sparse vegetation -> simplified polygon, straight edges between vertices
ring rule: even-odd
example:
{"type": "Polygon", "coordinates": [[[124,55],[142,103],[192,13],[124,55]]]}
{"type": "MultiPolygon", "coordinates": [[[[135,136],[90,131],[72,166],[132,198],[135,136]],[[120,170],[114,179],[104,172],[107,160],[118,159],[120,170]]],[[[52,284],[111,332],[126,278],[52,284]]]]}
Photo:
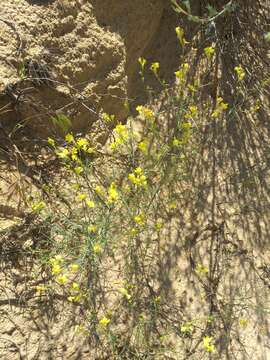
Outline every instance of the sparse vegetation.
{"type": "MultiPolygon", "coordinates": [[[[34,223],[26,226],[42,229],[32,238],[38,237],[38,244],[25,244],[24,251],[33,259],[31,288],[28,294],[41,307],[48,306],[56,317],[68,319],[68,326],[84,345],[88,343],[95,359],[252,359],[261,359],[256,343],[249,343],[255,336],[261,336],[269,314],[269,266],[260,256],[260,251],[266,246],[241,235],[235,225],[243,220],[242,230],[253,236],[256,232],[250,224],[254,216],[260,221],[259,202],[269,214],[267,152],[269,148],[264,137],[248,138],[255,129],[260,130],[260,119],[268,114],[266,97],[269,93],[269,77],[261,57],[264,53],[250,55],[258,62],[248,63],[247,54],[240,50],[232,55],[228,46],[235,50],[233,22],[245,27],[243,20],[247,10],[241,2],[230,1],[218,9],[213,4],[205,6],[205,16],[194,15],[189,1],[173,2],[175,10],[197,26],[196,36],[188,38],[183,25],[174,29],[183,53],[178,68],[174,72],[173,86],[162,79],[162,63],[139,57],[138,64],[142,90],[149,94],[147,104],[137,104],[125,123],[118,122],[117,116],[101,111],[95,133],[75,135],[72,131],[72,120],[62,113],[51,118],[55,129],[60,129],[63,136],[49,137],[43,148],[54,158],[58,168],[48,181],[40,181],[37,191],[24,199],[34,223]],[[158,99],[153,98],[146,79],[152,75],[162,89],[158,99]],[[101,146],[95,135],[99,131],[107,136],[106,144],[101,146]],[[230,33],[224,34],[218,21],[231,24],[225,29],[230,33]],[[245,159],[245,151],[255,153],[251,164],[249,155],[245,159]],[[227,132],[231,134],[226,143],[224,137],[227,132]],[[235,143],[238,136],[240,144],[235,143]]],[[[264,6],[258,22],[263,29],[246,34],[267,43],[267,34],[263,25],[264,6]]],[[[25,69],[20,67],[20,77],[25,77],[25,69]]],[[[3,239],[11,235],[3,231],[3,239]]]]}

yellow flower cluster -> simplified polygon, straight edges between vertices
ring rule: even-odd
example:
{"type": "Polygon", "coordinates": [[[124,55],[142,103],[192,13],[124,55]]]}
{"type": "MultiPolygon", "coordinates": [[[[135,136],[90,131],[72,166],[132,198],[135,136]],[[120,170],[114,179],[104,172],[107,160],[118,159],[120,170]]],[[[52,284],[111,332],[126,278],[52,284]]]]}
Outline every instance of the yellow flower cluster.
{"type": "Polygon", "coordinates": [[[39,213],[42,210],[46,207],[45,203],[42,201],[40,201],[40,202],[32,204],[32,208],[33,212],[39,213]]]}
{"type": "Polygon", "coordinates": [[[228,107],[228,104],[224,102],[222,97],[218,97],[217,99],[217,103],[216,108],[213,112],[211,116],[214,118],[218,118],[228,107]]]}
{"type": "Polygon", "coordinates": [[[96,254],[100,254],[102,251],[102,246],[100,244],[96,243],[95,243],[92,248],[94,253],[96,254]]]}
{"type": "Polygon", "coordinates": [[[115,202],[119,199],[119,194],[117,190],[115,182],[112,182],[108,190],[108,203],[111,204],[115,202]]]}
{"type": "Polygon", "coordinates": [[[65,139],[68,143],[72,143],[75,142],[73,135],[69,133],[69,135],[68,133],[65,137],[65,139]]]}
{"type": "Polygon", "coordinates": [[[184,117],[187,119],[191,119],[195,118],[198,114],[198,110],[197,106],[192,105],[188,107],[188,111],[185,115],[184,117]]]}
{"type": "Polygon", "coordinates": [[[137,167],[134,171],[134,172],[129,174],[128,177],[128,178],[134,185],[145,188],[147,187],[147,179],[143,172],[143,170],[139,167],[137,167]]]}
{"type": "Polygon", "coordinates": [[[213,338],[208,336],[204,336],[206,337],[203,337],[203,346],[204,350],[210,353],[215,351],[215,346],[216,345],[212,344],[213,338]]]}
{"type": "Polygon", "coordinates": [[[87,229],[88,232],[93,234],[97,233],[97,226],[93,224],[92,224],[88,226],[87,229]]]}
{"type": "MultiPolygon", "coordinates": [[[[176,138],[175,136],[171,144],[175,147],[180,147],[178,146],[183,145],[187,144],[190,138],[192,133],[191,132],[192,125],[190,121],[184,121],[181,125],[181,127],[182,133],[180,138],[176,138]]],[[[195,106],[193,110],[192,108],[193,114],[191,112],[185,117],[189,117],[196,116],[196,108],[195,106]]]]}
{"type": "Polygon", "coordinates": [[[177,36],[182,47],[183,46],[184,48],[185,44],[187,44],[188,43],[185,38],[184,36],[184,32],[183,28],[179,27],[177,27],[175,28],[176,34],[177,36]]]}
{"type": "Polygon", "coordinates": [[[56,152],[57,156],[61,159],[67,159],[69,155],[69,150],[66,148],[61,147],[60,146],[59,151],[56,152]]]}
{"type": "Polygon", "coordinates": [[[215,52],[215,48],[212,46],[204,48],[204,52],[207,58],[210,59],[211,59],[215,52]]]}
{"type": "Polygon", "coordinates": [[[52,138],[48,137],[47,141],[50,146],[55,147],[55,142],[52,138]]]}
{"type": "Polygon", "coordinates": [[[77,282],[73,282],[70,287],[69,291],[71,295],[69,296],[68,296],[67,300],[70,302],[79,302],[81,300],[82,296],[80,292],[81,292],[81,290],[79,284],[77,282]]]}
{"type": "Polygon", "coordinates": [[[138,61],[140,65],[142,70],[143,70],[145,66],[147,61],[146,60],[145,58],[139,57],[138,61]]]}
{"type": "Polygon", "coordinates": [[[187,63],[185,63],[181,65],[180,69],[175,72],[176,79],[181,83],[182,83],[186,80],[186,76],[189,69],[189,64],[187,63]]]}
{"type": "MultiPolygon", "coordinates": [[[[95,148],[90,146],[89,141],[85,138],[79,138],[76,142],[73,135],[69,133],[65,137],[65,139],[67,143],[67,147],[58,147],[58,149],[56,149],[56,153],[59,158],[67,160],[70,159],[73,161],[81,162],[78,154],[80,153],[84,153],[91,154],[95,153],[95,148]]],[[[55,147],[55,143],[53,139],[49,138],[48,137],[48,142],[51,146],[55,147]]],[[[82,172],[82,168],[78,167],[77,167],[75,171],[78,175],[82,172]]]]}
{"type": "Polygon", "coordinates": [[[76,201],[79,202],[84,202],[86,206],[90,208],[94,208],[95,206],[95,205],[94,201],[87,199],[87,195],[83,193],[79,193],[76,197],[76,201]]]}
{"type": "Polygon", "coordinates": [[[248,320],[246,319],[242,318],[240,319],[239,320],[239,325],[244,328],[248,325],[248,320]]]}
{"type": "Polygon", "coordinates": [[[118,291],[129,301],[131,300],[131,296],[126,288],[119,288],[118,291]]]}
{"type": "Polygon", "coordinates": [[[51,259],[50,258],[51,270],[53,275],[56,275],[62,272],[62,264],[64,260],[62,255],[57,255],[56,256],[51,259]]]}
{"type": "Polygon", "coordinates": [[[107,327],[110,322],[110,318],[109,320],[106,316],[104,316],[99,320],[99,324],[104,327],[107,327]]]}
{"type": "Polygon", "coordinates": [[[112,142],[110,146],[111,150],[115,150],[121,145],[125,143],[129,137],[128,130],[126,126],[126,125],[121,124],[117,124],[113,131],[116,136],[116,140],[113,142],[112,142]]]}
{"type": "Polygon", "coordinates": [[[146,217],[144,212],[141,212],[141,213],[135,216],[134,215],[134,219],[133,217],[135,223],[140,226],[144,226],[146,222],[146,217]]]}
{"type": "Polygon", "coordinates": [[[180,331],[183,333],[190,334],[192,334],[194,330],[194,327],[192,321],[189,321],[185,323],[180,327],[180,331]]]}
{"type": "Polygon", "coordinates": [[[150,109],[144,106],[140,105],[136,107],[136,109],[140,116],[142,118],[149,121],[154,121],[155,116],[153,110],[150,109]]]}
{"type": "MultiPolygon", "coordinates": [[[[68,280],[68,273],[63,274],[64,270],[63,264],[64,260],[63,256],[61,255],[56,255],[56,256],[50,259],[51,270],[53,275],[57,275],[62,274],[56,278],[56,281],[62,284],[66,283],[68,280]]],[[[73,263],[69,265],[70,272],[72,273],[76,273],[79,269],[79,265],[75,263],[73,263]]]]}
{"type": "Polygon", "coordinates": [[[142,153],[147,154],[148,152],[149,147],[149,143],[147,139],[144,140],[138,143],[138,148],[142,153]]]}
{"type": "Polygon", "coordinates": [[[156,75],[154,76],[158,76],[158,73],[157,75],[160,65],[158,62],[153,62],[150,67],[151,71],[156,75]]]}
{"type": "Polygon", "coordinates": [[[240,66],[236,66],[234,69],[237,74],[238,78],[238,81],[242,81],[243,80],[245,76],[245,72],[243,68],[240,66]]]}
{"type": "Polygon", "coordinates": [[[209,269],[201,264],[197,264],[196,269],[195,267],[195,272],[199,275],[205,275],[209,273],[209,269]]]}
{"type": "Polygon", "coordinates": [[[104,197],[105,196],[105,192],[104,191],[101,187],[102,186],[96,185],[95,187],[95,191],[99,196],[104,197]]]}
{"type": "Polygon", "coordinates": [[[106,113],[102,113],[101,115],[102,119],[106,122],[113,122],[115,119],[115,115],[110,115],[106,113]]]}
{"type": "Polygon", "coordinates": [[[77,263],[73,263],[69,264],[69,267],[65,266],[64,265],[64,259],[62,255],[57,255],[50,259],[51,270],[52,274],[56,277],[54,279],[57,284],[62,285],[66,285],[72,281],[72,282],[68,290],[69,295],[66,299],[70,302],[76,302],[80,301],[82,297],[82,293],[79,284],[75,281],[74,280],[74,276],[79,270],[79,266],[77,263]]]}
{"type": "Polygon", "coordinates": [[[155,223],[155,228],[158,233],[163,227],[165,225],[160,221],[159,221],[155,223]]]}

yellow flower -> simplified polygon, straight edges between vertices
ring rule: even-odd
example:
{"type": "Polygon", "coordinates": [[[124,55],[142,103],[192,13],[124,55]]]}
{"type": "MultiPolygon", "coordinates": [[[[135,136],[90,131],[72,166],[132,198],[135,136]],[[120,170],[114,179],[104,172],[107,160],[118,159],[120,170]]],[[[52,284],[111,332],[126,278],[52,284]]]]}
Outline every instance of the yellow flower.
{"type": "MultiPolygon", "coordinates": [[[[198,112],[198,108],[195,106],[189,106],[188,110],[189,108],[189,110],[185,115],[184,117],[187,119],[191,118],[195,118],[197,116],[198,112]]],[[[189,123],[190,125],[191,127],[191,123],[189,123]]]]}
{"type": "Polygon", "coordinates": [[[128,138],[128,133],[126,125],[120,124],[119,124],[114,128],[114,132],[120,136],[120,138],[124,140],[128,138]]]}
{"type": "Polygon", "coordinates": [[[245,76],[245,72],[243,68],[240,66],[236,66],[234,69],[237,74],[238,78],[238,81],[242,81],[243,80],[245,76]]]}
{"type": "Polygon", "coordinates": [[[99,185],[96,185],[95,188],[96,193],[100,194],[98,195],[103,195],[104,193],[102,189],[99,185]]]}
{"type": "Polygon", "coordinates": [[[106,113],[102,113],[102,115],[101,115],[103,120],[106,122],[113,122],[115,119],[115,115],[110,115],[106,113]]]}
{"type": "Polygon", "coordinates": [[[190,321],[185,323],[180,327],[180,331],[183,333],[191,334],[193,332],[194,328],[192,321],[190,321]]]}
{"type": "Polygon", "coordinates": [[[117,148],[119,144],[116,142],[112,142],[110,145],[110,149],[113,151],[115,151],[117,148]]]}
{"type": "Polygon", "coordinates": [[[52,138],[48,137],[47,141],[49,145],[53,146],[54,147],[55,146],[55,142],[52,138]]]}
{"type": "Polygon", "coordinates": [[[145,224],[146,219],[145,214],[146,213],[142,212],[141,213],[135,216],[134,216],[133,220],[134,218],[134,222],[141,226],[144,226],[145,224]]]}
{"type": "Polygon", "coordinates": [[[83,171],[83,168],[79,166],[74,168],[74,173],[75,171],[76,175],[80,175],[83,171]]]}
{"type": "Polygon", "coordinates": [[[58,157],[62,159],[66,159],[68,157],[69,153],[68,149],[64,148],[59,148],[62,150],[56,153],[58,157]]]}
{"type": "Polygon", "coordinates": [[[123,288],[119,288],[118,291],[128,300],[132,299],[131,298],[131,296],[128,292],[127,289],[123,288]]]}
{"type": "Polygon", "coordinates": [[[132,228],[130,231],[130,235],[132,236],[136,236],[138,234],[138,230],[136,228],[132,228]]]}
{"type": "Polygon", "coordinates": [[[128,179],[135,185],[146,188],[147,186],[147,179],[142,170],[139,166],[138,168],[135,169],[133,173],[131,173],[128,175],[128,179]]]}
{"type": "Polygon", "coordinates": [[[218,97],[217,99],[217,103],[218,105],[221,109],[222,110],[226,110],[228,108],[228,104],[226,102],[225,104],[222,97],[218,97]]]}
{"type": "Polygon", "coordinates": [[[212,46],[208,47],[207,46],[204,50],[204,52],[207,58],[210,59],[211,59],[211,58],[215,52],[215,48],[212,46]]]}
{"type": "Polygon", "coordinates": [[[141,141],[138,145],[138,149],[141,151],[143,152],[141,153],[147,154],[148,150],[148,147],[149,145],[147,140],[143,140],[145,141],[141,141]]]}
{"type": "Polygon", "coordinates": [[[212,344],[213,338],[208,336],[204,336],[206,337],[203,337],[203,347],[206,351],[210,353],[215,351],[215,346],[216,345],[212,344]]]}
{"type": "Polygon", "coordinates": [[[205,275],[209,273],[209,269],[201,264],[197,264],[196,269],[195,267],[195,272],[199,275],[205,275]]]}
{"type": "Polygon", "coordinates": [[[144,69],[145,66],[147,62],[145,58],[139,57],[138,61],[142,69],[144,69]]]}
{"type": "Polygon", "coordinates": [[[219,117],[222,113],[224,111],[228,108],[228,104],[224,102],[222,97],[218,97],[217,99],[217,103],[216,108],[212,114],[211,116],[214,118],[215,118],[219,117]]]}
{"type": "Polygon", "coordinates": [[[120,124],[116,125],[116,126],[113,131],[116,135],[116,140],[110,144],[110,149],[114,151],[117,150],[118,146],[119,146],[122,144],[124,144],[129,137],[128,131],[126,125],[120,124]]]}
{"type": "Polygon", "coordinates": [[[136,110],[142,118],[150,121],[154,121],[154,116],[155,118],[154,112],[150,109],[144,106],[140,105],[139,104],[136,108],[136,110]]]}
{"type": "Polygon", "coordinates": [[[60,273],[61,273],[62,269],[60,265],[58,263],[54,263],[52,266],[52,274],[56,275],[60,273]]]}
{"type": "Polygon", "coordinates": [[[94,154],[96,152],[96,148],[94,147],[88,147],[86,151],[88,154],[94,154]]]}
{"type": "Polygon", "coordinates": [[[184,81],[186,78],[187,71],[189,70],[189,64],[187,63],[183,63],[185,64],[182,64],[179,70],[175,72],[176,79],[177,78],[180,82],[180,83],[184,82],[184,81]]]}
{"type": "Polygon", "coordinates": [[[158,232],[162,229],[163,225],[163,223],[161,222],[157,222],[155,225],[155,227],[158,232]]]}
{"type": "Polygon", "coordinates": [[[79,150],[83,150],[86,151],[87,149],[88,144],[88,140],[85,138],[79,138],[77,141],[77,146],[79,150]]]}
{"type": "Polygon", "coordinates": [[[79,302],[81,300],[82,296],[79,294],[75,296],[68,296],[67,300],[70,302],[79,302]]]}
{"type": "Polygon", "coordinates": [[[185,121],[187,122],[183,122],[181,126],[182,129],[185,130],[189,130],[192,126],[192,125],[190,121],[185,121]]]}
{"type": "Polygon", "coordinates": [[[71,152],[71,158],[73,161],[77,161],[79,160],[78,157],[78,149],[76,147],[72,147],[71,152]]]}
{"type": "Polygon", "coordinates": [[[62,255],[57,255],[51,259],[50,258],[50,262],[52,270],[52,274],[56,275],[60,273],[61,273],[62,270],[61,265],[62,261],[63,263],[63,259],[62,255]]]}
{"type": "Polygon", "coordinates": [[[75,263],[71,263],[73,264],[70,264],[70,270],[73,272],[77,272],[79,268],[79,265],[75,263]]]}
{"type": "Polygon", "coordinates": [[[172,143],[174,147],[177,147],[181,145],[181,140],[178,139],[174,137],[173,142],[172,143]]]}
{"type": "Polygon", "coordinates": [[[111,203],[112,203],[118,200],[119,199],[119,195],[117,191],[116,186],[114,182],[112,182],[109,188],[108,193],[108,202],[111,203]]]}
{"type": "Polygon", "coordinates": [[[76,292],[80,291],[80,288],[78,283],[77,282],[73,282],[70,289],[72,290],[70,291],[75,291],[76,292]]]}
{"type": "Polygon", "coordinates": [[[93,245],[93,252],[96,254],[98,254],[102,252],[102,248],[100,244],[97,243],[93,245]]]}
{"type": "Polygon", "coordinates": [[[75,300],[75,296],[68,296],[67,299],[69,302],[74,302],[75,300]]]}
{"type": "Polygon", "coordinates": [[[88,201],[87,199],[86,204],[89,208],[94,208],[95,207],[95,203],[93,201],[89,200],[88,201]]]}
{"type": "Polygon", "coordinates": [[[142,175],[143,173],[143,171],[141,167],[137,167],[136,169],[135,167],[134,173],[137,175],[142,175]]]}
{"type": "Polygon", "coordinates": [[[59,276],[55,279],[56,281],[56,282],[63,285],[67,283],[68,279],[67,275],[64,274],[59,276]]]}
{"type": "Polygon", "coordinates": [[[188,43],[184,37],[184,32],[183,28],[179,27],[176,27],[175,30],[180,43],[183,47],[188,43]]]}
{"type": "Polygon", "coordinates": [[[69,143],[74,142],[74,138],[72,134],[69,133],[65,136],[65,140],[69,143]]]}
{"type": "Polygon", "coordinates": [[[177,208],[177,202],[173,200],[168,204],[169,208],[173,210],[177,208]]]}
{"type": "Polygon", "coordinates": [[[157,77],[157,73],[159,69],[160,65],[158,62],[153,62],[150,67],[151,70],[157,77]]]}
{"type": "Polygon", "coordinates": [[[70,302],[77,302],[81,300],[82,298],[81,294],[76,294],[78,295],[72,295],[68,296],[67,300],[70,302]]]}
{"type": "Polygon", "coordinates": [[[246,319],[239,319],[239,325],[242,327],[246,327],[248,323],[248,320],[246,319]]]}
{"type": "Polygon", "coordinates": [[[86,194],[81,193],[77,195],[76,200],[76,201],[80,202],[78,201],[84,201],[86,198],[86,194]]]}
{"type": "Polygon", "coordinates": [[[31,205],[33,211],[38,213],[39,212],[45,208],[46,206],[44,202],[42,201],[41,201],[37,203],[32,205],[32,207],[31,205]]]}
{"type": "Polygon", "coordinates": [[[219,114],[220,115],[219,111],[215,110],[215,112],[214,110],[211,116],[214,118],[218,118],[219,114]]]}
{"type": "Polygon", "coordinates": [[[92,233],[96,233],[97,231],[97,226],[93,224],[89,225],[87,229],[88,231],[88,232],[92,233]]]}
{"type": "Polygon", "coordinates": [[[108,319],[108,318],[104,316],[105,317],[103,317],[99,320],[99,324],[105,327],[110,323],[110,319],[108,319]]]}

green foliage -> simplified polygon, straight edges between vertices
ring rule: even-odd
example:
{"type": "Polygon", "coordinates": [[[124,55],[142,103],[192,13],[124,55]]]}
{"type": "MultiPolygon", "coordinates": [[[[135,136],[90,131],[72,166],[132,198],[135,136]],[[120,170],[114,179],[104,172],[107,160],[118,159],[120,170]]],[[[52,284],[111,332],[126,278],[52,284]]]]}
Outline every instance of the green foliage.
{"type": "Polygon", "coordinates": [[[53,117],[51,117],[52,124],[58,129],[61,129],[64,134],[66,134],[70,129],[72,125],[71,119],[65,115],[63,114],[57,114],[53,117]]]}
{"type": "Polygon", "coordinates": [[[25,66],[23,62],[19,64],[18,70],[18,74],[21,80],[23,80],[25,77],[26,76],[25,71],[25,66]]]}
{"type": "MultiPolygon", "coordinates": [[[[205,99],[204,89],[207,84],[202,83],[199,74],[194,80],[188,60],[184,58],[175,73],[175,87],[168,86],[160,77],[160,63],[155,61],[148,65],[144,58],[139,58],[140,74],[143,81],[146,71],[151,71],[162,86],[163,91],[161,104],[139,104],[136,108],[137,114],[128,119],[126,124],[120,123],[114,115],[102,113],[100,117],[100,130],[106,129],[108,141],[102,148],[91,133],[77,139],[70,131],[72,121],[63,113],[51,118],[55,127],[61,129],[65,136],[63,141],[48,138],[51,150],[58,158],[64,178],[59,189],[54,183],[45,186],[48,198],[35,198],[31,208],[33,212],[47,222],[50,232],[46,241],[47,247],[41,251],[41,260],[49,281],[36,287],[37,294],[42,302],[50,298],[61,299],[61,307],[66,314],[70,312],[74,319],[74,334],[85,337],[90,341],[94,337],[99,339],[97,346],[101,354],[109,354],[110,359],[220,359],[235,349],[236,354],[242,351],[241,334],[249,324],[248,319],[253,305],[243,300],[248,298],[249,290],[240,288],[232,295],[226,290],[227,283],[232,283],[230,270],[239,249],[227,236],[231,232],[222,224],[210,224],[197,235],[183,234],[187,211],[194,212],[188,205],[193,200],[200,202],[201,192],[194,174],[194,165],[206,161],[200,153],[208,140],[211,144],[211,151],[215,151],[215,130],[229,113],[237,111],[236,104],[233,110],[218,91],[213,98],[205,99]],[[196,308],[188,307],[183,283],[189,291],[195,291],[189,298],[196,303],[196,308]],[[178,252],[186,259],[186,270],[178,270],[178,252]],[[176,284],[171,284],[171,272],[177,272],[176,284]],[[220,344],[223,340],[225,351],[220,344]]],[[[241,97],[245,92],[246,71],[240,62],[233,70],[235,97],[241,97]]],[[[201,61],[209,73],[213,72],[213,64],[217,59],[216,51],[218,44],[204,44],[201,61]]],[[[207,21],[192,16],[188,0],[184,9],[173,0],[177,12],[186,15],[194,21],[207,21]]],[[[181,47],[186,45],[184,29],[178,26],[175,30],[181,47]]],[[[219,16],[226,7],[219,13],[208,5],[209,18],[219,16]]],[[[255,113],[260,109],[260,102],[256,100],[250,109],[255,113]]]]}

